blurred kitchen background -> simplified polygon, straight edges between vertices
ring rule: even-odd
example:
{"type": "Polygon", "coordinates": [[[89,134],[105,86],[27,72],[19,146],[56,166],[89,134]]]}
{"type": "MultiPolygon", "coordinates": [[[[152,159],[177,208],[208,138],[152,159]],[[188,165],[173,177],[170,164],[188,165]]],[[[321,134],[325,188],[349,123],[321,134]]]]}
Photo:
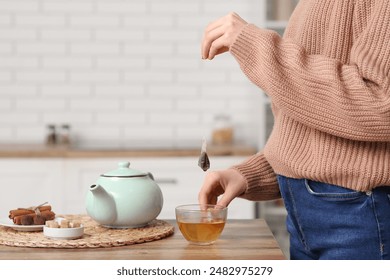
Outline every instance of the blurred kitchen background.
{"type": "MultiPolygon", "coordinates": [[[[233,11],[248,21],[262,27],[275,29],[282,34],[297,0],[200,0],[196,1],[180,0],[0,0],[0,144],[41,144],[47,142],[51,127],[69,137],[72,147],[79,149],[103,148],[114,149],[125,149],[162,148],[166,149],[199,148],[203,137],[212,143],[213,131],[222,124],[234,130],[232,144],[251,147],[256,151],[262,148],[272,128],[273,121],[268,98],[244,76],[232,56],[227,54],[216,57],[213,62],[201,60],[200,45],[204,28],[212,21],[233,11]]],[[[278,202],[255,204],[252,217],[266,217],[280,244],[285,247],[288,242],[284,226],[285,214],[282,203],[278,202]]],[[[15,170],[25,170],[40,163],[37,158],[23,166],[25,158],[11,159],[3,157],[0,162],[2,175],[15,179],[15,170]]],[[[59,174],[64,172],[64,159],[49,158],[42,166],[50,165],[59,174]]],[[[225,158],[219,166],[224,168],[243,158],[225,158]]],[[[70,165],[82,168],[87,164],[77,159],[70,165]]],[[[88,179],[101,175],[92,167],[88,179]]],[[[49,186],[59,181],[56,176],[44,183],[49,186]]],[[[59,210],[72,211],[63,200],[59,210]]],[[[104,159],[97,170],[107,171],[104,159]]],[[[36,178],[47,172],[47,167],[42,167],[36,178]]],[[[32,184],[30,180],[22,183],[32,184]]]]}
{"type": "Polygon", "coordinates": [[[222,113],[230,116],[235,129],[235,140],[254,146],[258,146],[262,123],[262,96],[256,88],[250,84],[230,55],[219,56],[213,62],[201,60],[200,45],[203,31],[208,23],[232,11],[236,11],[249,21],[262,24],[261,1],[169,0],[0,0],[0,142],[42,142],[49,123],[59,126],[66,124],[70,125],[73,140],[80,145],[123,145],[131,147],[150,145],[173,147],[198,145],[203,136],[209,137],[215,116],[222,113]]]}

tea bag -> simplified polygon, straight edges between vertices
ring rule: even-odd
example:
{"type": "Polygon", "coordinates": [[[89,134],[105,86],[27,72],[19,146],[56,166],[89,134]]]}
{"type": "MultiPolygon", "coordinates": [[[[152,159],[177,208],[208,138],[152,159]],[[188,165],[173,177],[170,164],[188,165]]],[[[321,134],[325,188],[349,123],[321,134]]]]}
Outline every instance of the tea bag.
{"type": "Polygon", "coordinates": [[[203,171],[207,171],[210,167],[210,162],[207,153],[206,148],[207,150],[207,144],[206,139],[203,139],[202,147],[201,149],[201,153],[198,161],[198,165],[203,171]]]}

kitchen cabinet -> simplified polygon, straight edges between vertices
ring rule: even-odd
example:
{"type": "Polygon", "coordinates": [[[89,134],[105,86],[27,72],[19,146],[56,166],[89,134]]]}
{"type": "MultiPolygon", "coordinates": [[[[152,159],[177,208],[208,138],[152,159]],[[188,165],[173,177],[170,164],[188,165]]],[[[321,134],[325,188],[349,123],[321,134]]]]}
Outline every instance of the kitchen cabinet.
{"type": "MultiPolygon", "coordinates": [[[[1,195],[0,213],[5,217],[9,210],[18,207],[26,207],[47,201],[52,205],[54,212],[64,214],[85,214],[85,198],[90,185],[94,184],[100,175],[106,172],[117,168],[117,163],[129,159],[120,157],[110,158],[48,158],[34,159],[16,158],[12,159],[6,158],[0,159],[1,195]]],[[[174,209],[178,204],[197,203],[197,196],[204,179],[205,174],[197,165],[198,157],[190,157],[137,157],[130,160],[131,167],[146,172],[151,172],[162,190],[164,199],[164,206],[158,218],[165,219],[175,219],[174,209]]],[[[233,219],[238,218],[251,218],[255,216],[254,203],[243,199],[235,199],[229,207],[228,217],[233,219]]],[[[210,158],[212,169],[223,169],[242,161],[246,157],[240,156],[218,156],[210,158]]]]}
{"type": "Polygon", "coordinates": [[[0,217],[4,217],[8,216],[8,210],[20,207],[27,207],[40,204],[45,202],[49,202],[60,209],[64,207],[64,201],[59,191],[61,191],[63,186],[63,161],[59,159],[0,159],[0,217]]]}

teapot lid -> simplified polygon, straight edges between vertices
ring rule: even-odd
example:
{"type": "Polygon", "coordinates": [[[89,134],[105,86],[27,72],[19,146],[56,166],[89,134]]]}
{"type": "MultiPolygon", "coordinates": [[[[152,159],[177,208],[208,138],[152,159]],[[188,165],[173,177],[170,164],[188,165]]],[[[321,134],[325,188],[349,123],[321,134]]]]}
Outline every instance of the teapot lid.
{"type": "Polygon", "coordinates": [[[118,168],[114,170],[108,172],[100,176],[107,177],[120,177],[124,178],[137,177],[142,177],[147,175],[146,173],[130,168],[129,169],[130,163],[131,162],[126,162],[119,162],[118,164],[118,168]]]}

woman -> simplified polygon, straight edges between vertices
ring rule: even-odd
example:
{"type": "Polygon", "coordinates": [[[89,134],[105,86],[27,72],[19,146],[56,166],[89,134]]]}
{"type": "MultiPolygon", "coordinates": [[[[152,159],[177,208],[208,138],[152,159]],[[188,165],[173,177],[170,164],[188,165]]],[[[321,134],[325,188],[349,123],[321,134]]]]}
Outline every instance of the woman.
{"type": "Polygon", "coordinates": [[[290,234],[290,259],[390,259],[390,162],[390,0],[301,0],[291,17],[283,38],[273,31],[259,28],[246,22],[236,14],[232,13],[212,23],[206,28],[202,44],[202,59],[209,59],[228,51],[233,55],[248,78],[267,93],[271,99],[275,122],[273,130],[263,150],[242,163],[225,170],[209,172],[199,193],[199,203],[215,203],[226,206],[237,196],[251,200],[268,200],[283,197],[288,212],[287,227],[290,234]]]}

